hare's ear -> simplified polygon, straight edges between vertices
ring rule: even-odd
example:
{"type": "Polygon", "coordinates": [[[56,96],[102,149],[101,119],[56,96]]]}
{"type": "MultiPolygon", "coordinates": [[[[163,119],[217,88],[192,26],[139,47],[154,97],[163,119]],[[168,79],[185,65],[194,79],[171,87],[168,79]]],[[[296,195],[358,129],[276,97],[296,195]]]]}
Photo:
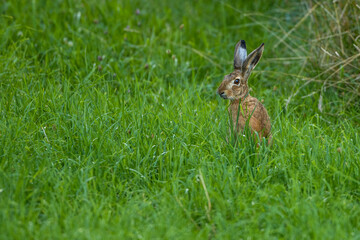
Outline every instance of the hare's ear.
{"type": "Polygon", "coordinates": [[[246,44],[244,40],[240,40],[236,45],[234,55],[234,69],[239,69],[240,71],[242,67],[244,62],[245,62],[247,55],[246,44]]]}
{"type": "Polygon", "coordinates": [[[264,43],[262,43],[259,47],[249,54],[249,56],[248,56],[243,64],[242,69],[246,77],[250,77],[249,76],[251,72],[255,67],[259,61],[263,53],[264,47],[264,43]]]}

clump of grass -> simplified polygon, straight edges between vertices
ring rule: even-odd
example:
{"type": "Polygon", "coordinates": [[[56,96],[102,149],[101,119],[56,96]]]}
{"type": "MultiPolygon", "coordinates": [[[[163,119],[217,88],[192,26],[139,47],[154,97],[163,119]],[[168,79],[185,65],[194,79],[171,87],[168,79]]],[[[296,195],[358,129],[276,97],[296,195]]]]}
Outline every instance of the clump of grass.
{"type": "Polygon", "coordinates": [[[360,92],[360,77],[359,73],[360,67],[360,18],[360,5],[355,0],[335,1],[320,1],[311,0],[307,1],[291,1],[276,10],[275,17],[269,14],[257,13],[245,13],[244,16],[255,24],[261,27],[262,31],[268,33],[269,37],[266,43],[267,49],[263,63],[268,63],[267,67],[260,71],[263,86],[273,87],[274,83],[279,97],[284,97],[286,109],[303,104],[307,107],[308,115],[316,112],[328,115],[336,116],[352,114],[354,118],[359,118],[358,114],[353,114],[359,108],[360,92]]]}
{"type": "Polygon", "coordinates": [[[314,92],[320,93],[318,105],[320,111],[324,110],[322,103],[322,95],[329,91],[339,96],[335,100],[342,99],[343,106],[341,106],[333,101],[328,102],[332,107],[327,107],[327,111],[337,115],[350,108],[359,107],[360,93],[360,17],[360,6],[359,2],[354,0],[338,1],[317,1],[309,0],[309,7],[317,6],[315,10],[311,12],[311,28],[309,32],[311,35],[309,42],[311,56],[308,62],[307,69],[312,75],[309,81],[318,83],[314,92]]]}

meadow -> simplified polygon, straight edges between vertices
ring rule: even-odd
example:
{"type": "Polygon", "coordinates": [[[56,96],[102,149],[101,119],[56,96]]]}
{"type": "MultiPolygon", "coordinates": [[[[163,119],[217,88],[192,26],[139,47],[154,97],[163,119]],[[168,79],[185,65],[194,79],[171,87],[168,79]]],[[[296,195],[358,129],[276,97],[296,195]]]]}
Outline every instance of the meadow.
{"type": "Polygon", "coordinates": [[[17,0],[0,3],[0,239],[360,239],[360,89],[360,3],[354,0],[334,1],[265,1],[189,1],[136,1],[17,0]],[[247,41],[248,52],[265,43],[265,52],[249,80],[252,95],[263,101],[272,121],[273,145],[256,147],[246,135],[238,140],[227,142],[229,116],[227,112],[228,102],[216,95],[216,90],[225,75],[231,72],[235,44],[242,38],[247,41]]]}

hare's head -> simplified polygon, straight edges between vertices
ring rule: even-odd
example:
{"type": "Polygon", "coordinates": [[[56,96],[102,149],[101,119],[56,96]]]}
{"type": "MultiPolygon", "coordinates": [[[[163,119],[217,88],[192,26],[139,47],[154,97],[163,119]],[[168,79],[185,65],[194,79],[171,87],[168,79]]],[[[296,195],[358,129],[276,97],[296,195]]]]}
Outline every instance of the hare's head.
{"type": "Polygon", "coordinates": [[[227,99],[234,100],[238,99],[243,98],[247,95],[249,91],[247,81],[249,77],[251,72],[255,67],[259,61],[262,55],[264,48],[264,42],[256,49],[247,56],[246,44],[244,40],[240,40],[237,44],[235,48],[234,59],[234,71],[231,73],[225,76],[217,91],[217,92],[222,98],[227,99]]]}

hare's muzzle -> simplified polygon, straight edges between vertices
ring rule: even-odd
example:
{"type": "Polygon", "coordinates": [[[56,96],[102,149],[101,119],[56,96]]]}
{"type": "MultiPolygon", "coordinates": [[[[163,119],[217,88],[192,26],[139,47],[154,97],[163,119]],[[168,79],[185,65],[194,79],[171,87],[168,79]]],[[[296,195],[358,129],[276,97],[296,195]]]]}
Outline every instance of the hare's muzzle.
{"type": "Polygon", "coordinates": [[[227,96],[224,91],[219,92],[221,91],[217,91],[217,92],[221,98],[226,99],[227,99],[227,96]]]}
{"type": "Polygon", "coordinates": [[[227,99],[228,97],[226,93],[226,85],[224,81],[220,84],[220,85],[217,90],[217,95],[218,93],[220,97],[224,99],[227,99]]]}

